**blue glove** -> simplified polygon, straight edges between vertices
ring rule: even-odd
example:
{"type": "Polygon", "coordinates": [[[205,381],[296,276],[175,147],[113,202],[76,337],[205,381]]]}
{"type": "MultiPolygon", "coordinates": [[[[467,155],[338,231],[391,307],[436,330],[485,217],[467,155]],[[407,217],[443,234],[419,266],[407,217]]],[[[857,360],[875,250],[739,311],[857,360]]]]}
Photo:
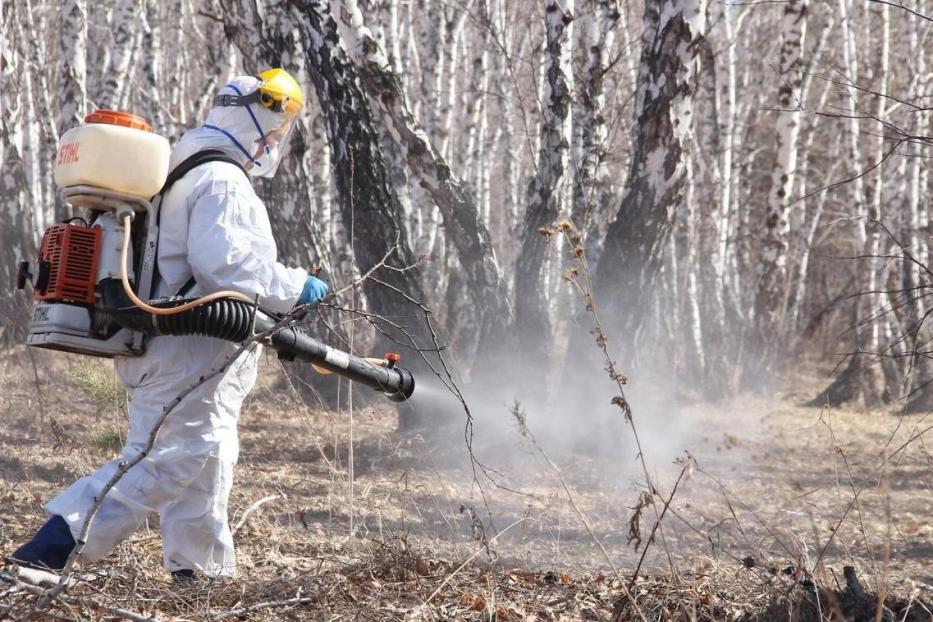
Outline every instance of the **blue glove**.
{"type": "Polygon", "coordinates": [[[327,283],[317,277],[309,275],[299,298],[297,304],[301,305],[318,302],[325,297],[329,290],[327,283]]]}

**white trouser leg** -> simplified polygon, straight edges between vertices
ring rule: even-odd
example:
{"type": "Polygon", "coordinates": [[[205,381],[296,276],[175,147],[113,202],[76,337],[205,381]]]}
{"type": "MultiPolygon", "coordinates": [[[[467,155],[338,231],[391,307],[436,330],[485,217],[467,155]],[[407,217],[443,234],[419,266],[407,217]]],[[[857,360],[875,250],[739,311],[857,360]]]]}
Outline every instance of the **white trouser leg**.
{"type": "MultiPolygon", "coordinates": [[[[82,562],[94,561],[105,556],[120,542],[135,531],[151,513],[163,511],[181,495],[191,493],[193,505],[210,503],[214,515],[218,498],[224,511],[238,451],[236,424],[242,402],[254,384],[259,350],[243,355],[223,374],[202,382],[175,407],[166,419],[149,455],[126,473],[109,493],[92,523],[81,558],[82,562]]],[[[76,540],[89,512],[100,492],[116,471],[120,462],[137,456],[147,443],[152,429],[168,405],[187,388],[221,365],[233,349],[233,344],[206,338],[159,337],[150,341],[149,352],[144,358],[118,361],[117,368],[130,394],[130,431],[122,457],[105,465],[94,474],[80,479],[46,505],[47,512],[62,516],[69,524],[76,540]]],[[[213,555],[205,555],[210,547],[204,547],[201,553],[187,552],[188,563],[207,572],[218,562],[213,555]]],[[[224,568],[232,568],[232,539],[226,537],[230,552],[219,559],[224,568]]],[[[217,531],[214,538],[225,540],[226,520],[211,523],[217,531]]]]}
{"type": "MultiPolygon", "coordinates": [[[[104,557],[118,544],[134,532],[149,515],[173,500],[204,467],[209,455],[190,455],[173,461],[148,458],[129,469],[110,491],[92,522],[81,557],[81,562],[92,562],[104,557]]],[[[127,446],[123,457],[109,462],[92,475],[82,478],[66,489],[45,506],[48,513],[62,516],[68,523],[76,540],[88,513],[106,484],[116,472],[121,462],[128,460],[139,452],[127,446]]]]}
{"type": "Polygon", "coordinates": [[[233,463],[210,457],[199,475],[178,496],[161,511],[160,522],[163,541],[163,557],[165,569],[170,572],[182,569],[197,569],[209,576],[233,576],[235,572],[235,555],[232,535],[228,522],[227,504],[233,481],[233,463]]]}

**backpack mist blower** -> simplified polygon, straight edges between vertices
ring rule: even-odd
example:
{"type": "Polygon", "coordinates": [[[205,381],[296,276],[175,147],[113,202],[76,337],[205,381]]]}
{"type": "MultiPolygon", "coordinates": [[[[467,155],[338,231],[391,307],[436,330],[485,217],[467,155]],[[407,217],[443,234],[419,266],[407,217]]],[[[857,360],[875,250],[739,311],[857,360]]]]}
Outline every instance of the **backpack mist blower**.
{"type": "Polygon", "coordinates": [[[167,189],[191,169],[210,161],[227,161],[243,167],[217,150],[197,153],[168,174],[169,146],[140,116],[100,109],[62,136],[55,164],[55,181],[69,203],[89,210],[90,219],[73,218],[45,230],[37,262],[20,262],[17,287],[22,290],[29,281],[37,303],[26,339],[29,346],[102,357],[143,355],[148,335],[200,335],[240,343],[265,332],[264,342],[286,359],[308,362],[320,373],[334,373],[378,390],[394,401],[406,401],[414,392],[414,376],[407,370],[398,366],[398,354],[387,354],[382,359],[362,358],[327,346],[297,326],[276,327],[281,318],[256,307],[254,299],[234,291],[219,292],[195,299],[179,296],[150,300],[156,283],[160,204],[167,189]]]}

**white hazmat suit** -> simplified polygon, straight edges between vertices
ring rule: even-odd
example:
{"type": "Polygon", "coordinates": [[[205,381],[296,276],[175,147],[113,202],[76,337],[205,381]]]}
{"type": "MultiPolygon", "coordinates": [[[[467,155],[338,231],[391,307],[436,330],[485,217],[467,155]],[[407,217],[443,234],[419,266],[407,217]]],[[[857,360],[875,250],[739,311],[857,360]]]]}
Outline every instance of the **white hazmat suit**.
{"type": "MultiPolygon", "coordinates": [[[[148,457],[127,472],[111,491],[92,524],[81,558],[84,562],[100,559],[138,528],[154,511],[160,514],[165,568],[169,571],[196,570],[213,577],[234,575],[235,555],[226,509],[238,454],[237,421],[241,405],[255,383],[259,350],[241,355],[226,372],[199,385],[169,414],[148,457]]],[[[193,274],[197,284],[191,295],[231,289],[253,297],[258,294],[261,307],[284,314],[295,305],[306,282],[307,271],[281,265],[266,210],[243,171],[231,163],[211,162],[192,169],[163,196],[158,261],[161,277],[156,296],[174,295],[193,274]]],[[[116,359],[116,369],[129,394],[130,430],[122,456],[74,483],[46,505],[47,512],[64,517],[76,539],[97,495],[123,461],[135,457],[148,441],[151,430],[166,408],[187,386],[220,365],[234,352],[235,344],[211,338],[162,336],[149,339],[144,357],[116,359]]],[[[216,149],[243,163],[249,161],[233,139],[251,152],[259,137],[256,122],[268,133],[277,121],[276,113],[252,105],[255,123],[245,107],[213,107],[205,126],[185,133],[171,154],[170,169],[201,150],[216,149]]],[[[233,79],[220,93],[248,94],[259,86],[259,79],[246,76],[233,79]]],[[[266,170],[278,163],[265,161],[266,170]]]]}

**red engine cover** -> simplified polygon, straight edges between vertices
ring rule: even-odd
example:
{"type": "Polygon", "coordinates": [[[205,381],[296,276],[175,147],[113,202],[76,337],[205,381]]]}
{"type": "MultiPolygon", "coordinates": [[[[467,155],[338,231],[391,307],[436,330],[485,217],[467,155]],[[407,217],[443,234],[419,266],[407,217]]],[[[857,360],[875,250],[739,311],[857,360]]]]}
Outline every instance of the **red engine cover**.
{"type": "Polygon", "coordinates": [[[48,277],[34,289],[34,297],[38,300],[93,304],[95,300],[95,290],[102,236],[102,231],[99,227],[65,224],[59,223],[47,229],[43,237],[40,249],[40,262],[45,262],[48,268],[48,277]]]}

